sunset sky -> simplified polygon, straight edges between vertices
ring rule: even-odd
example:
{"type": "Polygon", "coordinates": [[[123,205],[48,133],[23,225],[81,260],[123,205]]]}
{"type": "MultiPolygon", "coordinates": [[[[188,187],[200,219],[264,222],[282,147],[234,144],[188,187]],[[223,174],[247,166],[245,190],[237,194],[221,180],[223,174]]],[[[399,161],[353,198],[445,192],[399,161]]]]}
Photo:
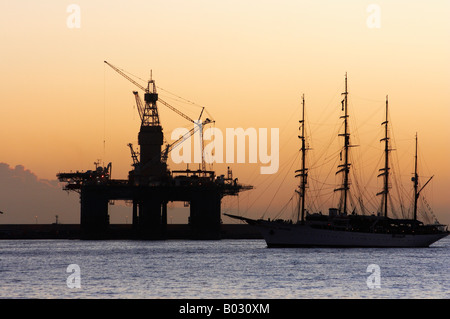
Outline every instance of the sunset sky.
{"type": "MultiPolygon", "coordinates": [[[[380,199],[374,195],[381,190],[382,180],[376,177],[381,163],[385,99],[388,94],[393,138],[392,155],[401,171],[397,175],[406,192],[411,192],[405,205],[411,205],[414,137],[418,132],[420,173],[422,184],[434,174],[433,181],[423,192],[439,221],[450,225],[450,124],[450,2],[440,0],[422,1],[358,1],[354,0],[284,1],[263,0],[233,1],[166,0],[162,1],[90,1],[22,0],[0,2],[1,83],[0,94],[0,164],[0,212],[0,223],[33,223],[37,214],[43,224],[53,222],[56,213],[64,223],[79,223],[79,203],[75,194],[68,197],[55,182],[57,172],[93,169],[96,160],[106,164],[112,162],[112,178],[126,179],[132,163],[128,143],[136,145],[140,122],[132,92],[137,88],[102,62],[106,60],[140,78],[148,80],[151,69],[161,97],[193,118],[197,118],[203,105],[214,120],[216,128],[280,128],[279,171],[272,175],[260,175],[261,164],[215,164],[213,169],[223,175],[229,165],[241,183],[254,185],[254,190],[223,200],[223,211],[253,217],[275,217],[290,199],[298,182],[294,177],[294,170],[300,167],[299,157],[293,162],[300,146],[298,138],[298,121],[301,115],[301,95],[305,93],[310,168],[310,196],[318,184],[312,179],[326,182],[322,203],[317,202],[318,209],[326,210],[329,201],[337,205],[332,189],[339,180],[335,175],[341,140],[337,138],[342,122],[341,101],[346,71],[348,75],[351,142],[359,146],[352,149],[355,167],[361,179],[359,186],[366,189],[376,204],[380,199]],[[54,208],[48,202],[43,206],[27,207],[22,203],[37,196],[27,182],[41,184],[52,190],[50,198],[61,196],[54,208]],[[79,8],[79,28],[68,8],[72,3],[79,8]],[[11,192],[20,192],[22,184],[24,193],[13,202],[11,192]],[[197,104],[183,103],[168,91],[197,104]],[[13,181],[17,188],[7,186],[13,181]]],[[[159,108],[166,141],[170,143],[170,132],[177,127],[192,128],[191,124],[160,104],[159,108]]],[[[115,213],[112,222],[125,222],[125,216],[115,213]]],[[[168,161],[171,169],[186,168],[183,164],[176,165],[168,161]]]]}

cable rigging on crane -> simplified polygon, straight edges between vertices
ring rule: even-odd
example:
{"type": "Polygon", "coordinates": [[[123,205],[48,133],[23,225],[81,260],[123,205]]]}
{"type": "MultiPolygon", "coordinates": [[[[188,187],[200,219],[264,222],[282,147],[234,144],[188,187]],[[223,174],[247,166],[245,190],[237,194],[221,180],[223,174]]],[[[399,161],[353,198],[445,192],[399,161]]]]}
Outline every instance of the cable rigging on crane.
{"type": "MultiPolygon", "coordinates": [[[[187,135],[191,135],[200,130],[200,138],[202,158],[201,170],[206,170],[203,149],[203,125],[215,122],[207,118],[202,123],[200,120],[205,110],[203,106],[197,121],[196,121],[170,104],[160,98],[156,90],[156,86],[155,82],[152,78],[152,73],[150,73],[150,80],[147,81],[147,87],[145,87],[129,76],[126,71],[122,70],[106,61],[103,62],[110,67],[144,92],[144,103],[138,93],[138,91],[132,91],[135,97],[137,108],[141,121],[141,127],[145,127],[160,126],[160,121],[156,101],[160,102],[165,106],[182,117],[194,124],[194,128],[176,141],[170,144],[167,144],[165,148],[161,153],[161,163],[167,163],[168,153],[186,139],[187,135]]],[[[134,151],[131,144],[128,144],[131,150],[134,167],[140,162],[137,159],[137,155],[134,151]]],[[[188,100],[184,99],[185,100],[192,104],[196,104],[188,100]]]]}

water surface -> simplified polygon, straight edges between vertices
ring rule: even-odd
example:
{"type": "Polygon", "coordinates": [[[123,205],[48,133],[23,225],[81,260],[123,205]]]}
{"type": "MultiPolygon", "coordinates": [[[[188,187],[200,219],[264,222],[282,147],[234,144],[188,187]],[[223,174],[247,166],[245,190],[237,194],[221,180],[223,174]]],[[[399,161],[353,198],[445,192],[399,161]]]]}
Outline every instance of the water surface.
{"type": "Polygon", "coordinates": [[[450,298],[449,257],[450,241],[448,237],[427,248],[388,249],[362,248],[307,248],[269,249],[263,240],[230,240],[208,241],[172,240],[164,241],[135,241],[131,240],[109,241],[58,240],[0,240],[0,298],[231,298],[274,298],[278,299],[309,298],[450,298]],[[366,271],[370,264],[378,264],[380,271],[380,288],[368,288],[367,279],[373,274],[366,271]],[[67,267],[73,263],[79,266],[80,288],[68,288],[76,282],[72,278],[78,273],[67,272],[67,267]],[[67,282],[68,276],[72,276],[68,286],[67,282]]]}

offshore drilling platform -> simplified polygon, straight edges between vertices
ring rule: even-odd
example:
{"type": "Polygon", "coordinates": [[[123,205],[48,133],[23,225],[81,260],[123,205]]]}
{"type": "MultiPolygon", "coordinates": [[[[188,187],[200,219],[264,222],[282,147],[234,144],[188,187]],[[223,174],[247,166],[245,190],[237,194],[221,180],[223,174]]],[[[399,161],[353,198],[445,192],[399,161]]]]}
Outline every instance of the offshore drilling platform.
{"type": "MultiPolygon", "coordinates": [[[[108,238],[109,222],[108,205],[110,201],[117,200],[131,201],[133,209],[132,220],[133,237],[143,239],[166,239],[167,219],[167,203],[174,201],[189,202],[190,212],[189,222],[190,228],[190,238],[195,239],[220,239],[221,221],[221,201],[224,196],[237,195],[240,191],[250,190],[252,186],[239,184],[237,178],[233,179],[231,171],[228,169],[227,175],[216,176],[215,172],[206,170],[204,164],[197,170],[184,170],[170,171],[167,164],[168,153],[186,138],[185,136],[163,148],[163,132],[158,113],[157,101],[194,123],[194,121],[180,111],[158,97],[155,81],[150,78],[145,87],[135,81],[124,72],[106,61],[103,61],[109,66],[144,92],[144,103],[140,97],[138,91],[133,91],[141,121],[140,130],[138,136],[139,154],[134,151],[132,144],[127,144],[130,148],[133,168],[129,173],[127,180],[116,180],[111,178],[111,162],[105,167],[98,166],[93,170],[57,174],[59,181],[66,183],[63,190],[74,191],[80,194],[80,225],[82,238],[108,238]]],[[[187,133],[192,135],[196,129],[202,129],[202,125],[208,124],[212,121],[208,118],[187,133]]]]}

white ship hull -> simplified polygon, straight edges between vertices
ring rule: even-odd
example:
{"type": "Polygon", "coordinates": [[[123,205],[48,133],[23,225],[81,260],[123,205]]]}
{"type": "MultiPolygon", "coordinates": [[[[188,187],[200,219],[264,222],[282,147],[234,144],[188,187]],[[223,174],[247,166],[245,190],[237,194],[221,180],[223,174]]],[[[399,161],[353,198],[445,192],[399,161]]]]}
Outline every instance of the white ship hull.
{"type": "Polygon", "coordinates": [[[259,229],[269,247],[406,247],[427,247],[438,240],[447,236],[449,232],[445,232],[430,234],[397,234],[375,233],[369,233],[340,230],[334,230],[314,228],[307,224],[303,225],[299,224],[291,224],[281,223],[259,220],[252,224],[259,229]]]}

